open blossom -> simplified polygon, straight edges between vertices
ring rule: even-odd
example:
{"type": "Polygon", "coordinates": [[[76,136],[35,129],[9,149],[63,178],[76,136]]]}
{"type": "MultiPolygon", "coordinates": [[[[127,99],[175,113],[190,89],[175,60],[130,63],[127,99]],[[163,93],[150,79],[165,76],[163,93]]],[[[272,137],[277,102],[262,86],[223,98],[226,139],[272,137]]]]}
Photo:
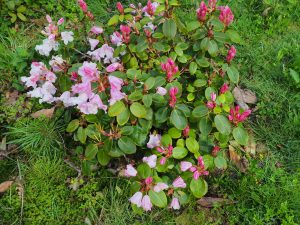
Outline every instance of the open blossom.
{"type": "Polygon", "coordinates": [[[78,0],[79,5],[83,12],[87,12],[87,5],[85,1],[83,0],[78,0]]]}
{"type": "Polygon", "coordinates": [[[226,59],[229,64],[231,61],[232,61],[236,54],[236,50],[234,46],[231,46],[231,47],[228,52],[226,59]]]}
{"type": "Polygon", "coordinates": [[[103,104],[101,98],[96,94],[95,94],[91,97],[90,97],[88,102],[85,102],[78,105],[77,108],[83,113],[88,115],[89,114],[97,114],[99,108],[105,111],[107,110],[107,106],[103,104]]]}
{"type": "Polygon", "coordinates": [[[181,161],[180,167],[182,171],[186,171],[188,170],[193,173],[193,178],[196,180],[200,178],[198,177],[205,175],[209,175],[209,171],[207,171],[206,172],[204,163],[203,158],[204,157],[200,156],[198,158],[198,164],[196,165],[192,165],[192,163],[183,161],[182,163],[181,161]]]}
{"type": "Polygon", "coordinates": [[[231,108],[230,110],[230,114],[228,115],[228,119],[234,123],[236,125],[240,122],[241,122],[247,119],[250,114],[251,114],[251,110],[247,110],[242,113],[242,114],[238,111],[240,111],[240,107],[238,106],[234,107],[236,108],[231,108]]]}
{"type": "Polygon", "coordinates": [[[123,43],[121,34],[117,31],[115,31],[110,37],[110,39],[112,43],[113,44],[117,46],[119,46],[123,43]]]}
{"type": "Polygon", "coordinates": [[[131,28],[129,26],[125,25],[121,25],[120,28],[122,34],[122,38],[123,42],[128,44],[130,42],[130,38],[131,28]]]}
{"type": "Polygon", "coordinates": [[[49,55],[52,50],[57,51],[58,49],[59,43],[54,40],[44,39],[42,44],[41,45],[37,45],[35,48],[36,51],[38,51],[40,55],[49,56],[49,55]]]}
{"type": "Polygon", "coordinates": [[[163,147],[157,147],[157,152],[158,150],[161,154],[162,152],[163,157],[160,160],[160,164],[163,165],[166,163],[167,159],[171,157],[173,153],[173,146],[171,145],[170,144],[167,148],[163,147]]]}
{"type": "Polygon", "coordinates": [[[180,206],[178,198],[173,197],[169,208],[171,208],[175,210],[181,209],[180,208],[180,206]]]}
{"type": "Polygon", "coordinates": [[[113,72],[121,68],[123,66],[119,63],[115,62],[116,63],[113,63],[106,68],[106,71],[109,72],[113,72]]]}
{"type": "Polygon", "coordinates": [[[170,98],[169,105],[173,108],[174,108],[177,101],[176,95],[178,92],[178,88],[176,87],[171,87],[169,91],[170,98]]]}
{"type": "Polygon", "coordinates": [[[186,184],[183,179],[179,176],[180,177],[178,177],[174,180],[172,184],[174,186],[172,187],[179,188],[185,188],[186,186],[186,184]]]}
{"type": "Polygon", "coordinates": [[[82,66],[78,69],[78,74],[82,77],[82,81],[85,82],[97,81],[98,79],[99,72],[95,63],[88,62],[84,62],[82,66]]]}
{"type": "Polygon", "coordinates": [[[110,87],[110,93],[111,97],[109,101],[110,103],[110,105],[112,105],[116,102],[122,99],[126,96],[126,94],[121,92],[122,85],[124,84],[123,80],[120,78],[115,77],[110,75],[108,78],[109,79],[110,87]]]}
{"type": "Polygon", "coordinates": [[[122,2],[117,2],[116,6],[118,10],[120,13],[120,14],[124,14],[124,9],[121,3],[122,2]]]}
{"type": "Polygon", "coordinates": [[[222,94],[226,93],[229,89],[229,87],[227,83],[224,83],[220,89],[220,93],[222,94]]]}
{"type": "Polygon", "coordinates": [[[76,84],[71,87],[73,93],[75,94],[79,94],[84,93],[88,96],[91,96],[92,92],[92,90],[91,83],[89,81],[85,82],[76,84]]]}
{"type": "Polygon", "coordinates": [[[156,155],[152,155],[148,157],[143,157],[142,161],[143,159],[143,163],[144,162],[148,164],[150,168],[155,168],[156,166],[157,157],[156,155]]]}
{"type": "Polygon", "coordinates": [[[156,184],[153,188],[153,189],[155,192],[159,192],[163,190],[168,189],[169,186],[166,184],[162,182],[160,182],[156,184]]]}
{"type": "Polygon", "coordinates": [[[94,50],[97,45],[99,44],[99,40],[95,39],[93,39],[89,38],[88,40],[90,44],[91,48],[91,50],[94,50]]]}
{"type": "Polygon", "coordinates": [[[136,192],[129,200],[133,205],[134,203],[137,207],[141,207],[142,203],[142,200],[143,196],[142,192],[136,192]]]}
{"type": "Polygon", "coordinates": [[[161,63],[161,66],[162,70],[166,72],[167,78],[168,81],[171,82],[174,76],[178,71],[178,67],[176,66],[174,61],[170,58],[169,58],[166,63],[161,63]]]}
{"type": "Polygon", "coordinates": [[[150,134],[150,137],[148,142],[147,145],[148,148],[152,148],[159,147],[161,144],[161,135],[157,134],[150,134]]]}
{"type": "Polygon", "coordinates": [[[137,172],[135,168],[130,164],[129,163],[126,167],[125,174],[125,176],[130,177],[135,177],[137,174],[137,172]]]}
{"type": "Polygon", "coordinates": [[[66,63],[67,62],[60,57],[62,56],[52,56],[52,58],[49,62],[49,64],[52,68],[54,72],[58,72],[63,71],[66,63]]]}
{"type": "Polygon", "coordinates": [[[34,88],[33,90],[28,92],[27,94],[30,98],[31,97],[39,98],[39,103],[44,103],[42,102],[51,103],[53,102],[57,99],[53,96],[56,92],[56,89],[52,82],[47,81],[40,87],[34,88]]]}
{"type": "Polygon", "coordinates": [[[71,31],[63,31],[65,32],[61,32],[61,36],[64,43],[66,46],[70,41],[71,43],[74,39],[73,35],[75,34],[71,31]]]}
{"type": "Polygon", "coordinates": [[[229,26],[232,22],[234,18],[234,16],[231,10],[228,6],[221,6],[220,8],[219,6],[220,14],[219,19],[226,27],[229,26]]]}
{"type": "Polygon", "coordinates": [[[48,15],[46,15],[46,18],[49,24],[47,25],[41,33],[47,36],[49,40],[55,40],[55,39],[58,35],[59,34],[58,30],[58,26],[59,26],[64,22],[64,18],[59,19],[56,26],[55,22],[54,24],[50,16],[48,15]]]}
{"type": "Polygon", "coordinates": [[[180,167],[181,171],[185,172],[186,171],[192,167],[192,163],[191,162],[183,161],[180,163],[180,167]]]}
{"type": "Polygon", "coordinates": [[[141,205],[145,212],[146,211],[150,211],[152,207],[152,204],[149,196],[147,195],[145,195],[142,200],[141,205]]]}
{"type": "Polygon", "coordinates": [[[198,19],[200,22],[204,22],[206,20],[206,16],[208,9],[207,11],[207,7],[204,1],[203,0],[200,4],[200,8],[197,9],[197,15],[198,19]]]}
{"type": "Polygon", "coordinates": [[[101,61],[99,60],[103,59],[104,64],[113,63],[117,61],[117,59],[113,57],[114,51],[114,49],[106,44],[104,44],[99,48],[91,52],[92,51],[88,51],[87,54],[91,56],[92,56],[93,60],[101,61]]]}
{"type": "Polygon", "coordinates": [[[145,16],[150,17],[152,17],[154,14],[156,10],[156,9],[159,5],[159,3],[155,2],[152,3],[151,0],[149,0],[147,4],[142,10],[145,14],[145,16]]]}
{"type": "Polygon", "coordinates": [[[210,10],[211,11],[217,10],[216,9],[217,0],[209,0],[208,3],[208,7],[210,10]]]}
{"type": "Polygon", "coordinates": [[[98,26],[94,26],[91,28],[91,32],[97,35],[103,33],[103,28],[98,26]]]}
{"type": "Polygon", "coordinates": [[[167,94],[167,90],[165,88],[161,87],[157,87],[156,92],[157,94],[158,92],[158,94],[163,96],[167,94]]]}

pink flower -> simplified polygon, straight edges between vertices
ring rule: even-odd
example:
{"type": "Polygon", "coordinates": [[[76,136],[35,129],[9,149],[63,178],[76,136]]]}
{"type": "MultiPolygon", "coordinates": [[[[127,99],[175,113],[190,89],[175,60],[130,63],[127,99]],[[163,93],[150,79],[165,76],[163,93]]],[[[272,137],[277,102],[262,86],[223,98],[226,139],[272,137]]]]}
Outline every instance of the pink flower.
{"type": "Polygon", "coordinates": [[[52,56],[52,58],[49,62],[49,64],[52,68],[54,72],[58,72],[63,71],[65,67],[66,61],[61,58],[61,56],[52,56]]]}
{"type": "Polygon", "coordinates": [[[121,64],[116,62],[117,63],[113,63],[106,68],[106,71],[110,73],[115,71],[121,67],[123,66],[121,64]]]}
{"type": "Polygon", "coordinates": [[[166,157],[162,157],[160,160],[160,164],[163,165],[166,163],[167,158],[166,157]]]}
{"type": "Polygon", "coordinates": [[[82,81],[85,82],[97,81],[98,79],[99,72],[95,63],[85,62],[84,62],[82,66],[79,68],[78,73],[82,78],[82,81]]]}
{"type": "Polygon", "coordinates": [[[166,96],[167,90],[165,88],[161,87],[157,87],[156,92],[157,93],[160,95],[164,96],[165,94],[166,96]]]}
{"type": "Polygon", "coordinates": [[[231,46],[231,47],[228,52],[226,59],[228,63],[228,64],[232,61],[236,54],[236,50],[234,46],[231,46]]]}
{"type": "Polygon", "coordinates": [[[176,95],[178,92],[178,88],[176,87],[171,87],[169,91],[170,98],[169,105],[173,108],[174,108],[177,101],[176,95]]]}
{"type": "Polygon", "coordinates": [[[61,25],[64,21],[64,18],[60,18],[57,23],[57,25],[61,25]]]}
{"type": "Polygon", "coordinates": [[[159,3],[155,2],[152,3],[151,0],[149,0],[147,4],[147,6],[145,6],[142,10],[144,13],[145,11],[145,16],[149,17],[153,16],[156,10],[156,9],[159,5],[159,3]]]}
{"type": "Polygon", "coordinates": [[[141,205],[145,212],[146,211],[150,211],[152,207],[152,204],[149,196],[147,195],[145,195],[142,200],[141,205]]]}
{"type": "Polygon", "coordinates": [[[216,6],[217,0],[209,0],[208,2],[208,6],[210,10],[211,11],[212,11],[216,10],[216,6]]]}
{"type": "Polygon", "coordinates": [[[152,148],[159,147],[161,144],[161,135],[157,134],[150,134],[150,136],[149,140],[147,144],[147,147],[151,149],[152,148]]]}
{"type": "Polygon", "coordinates": [[[107,107],[107,106],[103,104],[103,103],[99,95],[98,94],[94,94],[94,96],[90,97],[89,101],[92,105],[93,104],[97,106],[97,108],[104,110],[106,113],[107,107]]]}
{"type": "Polygon", "coordinates": [[[108,77],[109,81],[111,87],[110,92],[111,97],[109,101],[110,103],[110,105],[112,105],[116,102],[122,99],[126,96],[126,94],[121,92],[121,89],[123,84],[123,80],[120,78],[115,77],[116,76],[111,76],[108,77]]]}
{"type": "Polygon", "coordinates": [[[91,50],[94,50],[97,45],[99,44],[99,40],[95,39],[93,39],[89,38],[88,40],[90,44],[91,48],[91,50]]]}
{"type": "Polygon", "coordinates": [[[190,128],[188,124],[184,129],[183,131],[183,135],[184,137],[188,137],[189,135],[190,128]]]}
{"type": "Polygon", "coordinates": [[[91,32],[97,35],[103,33],[103,28],[102,27],[94,26],[91,28],[91,32]]]}
{"type": "Polygon", "coordinates": [[[181,171],[185,172],[186,171],[192,167],[192,163],[191,162],[183,161],[180,163],[180,167],[181,171]]]}
{"type": "Polygon", "coordinates": [[[222,94],[226,93],[229,89],[229,87],[227,83],[224,83],[221,88],[220,91],[221,95],[222,94]]]}
{"type": "Polygon", "coordinates": [[[174,186],[172,187],[179,188],[185,188],[186,186],[186,184],[183,179],[179,176],[180,177],[178,177],[174,180],[172,184],[174,186]]]}
{"type": "Polygon", "coordinates": [[[234,18],[234,16],[231,10],[228,6],[221,6],[223,7],[219,7],[220,13],[219,19],[226,27],[230,25],[230,22],[231,24],[234,18]]]}
{"type": "Polygon", "coordinates": [[[169,58],[166,63],[161,63],[161,66],[162,70],[166,72],[167,79],[170,83],[171,82],[174,76],[178,71],[178,67],[176,66],[174,61],[170,58],[169,58]]]}
{"type": "Polygon", "coordinates": [[[157,157],[156,155],[152,155],[148,157],[143,157],[143,162],[147,163],[148,164],[150,168],[154,168],[156,165],[157,157]]]}
{"type": "Polygon", "coordinates": [[[209,109],[214,109],[216,106],[216,102],[215,104],[216,99],[216,95],[213,91],[210,96],[210,97],[212,101],[208,101],[206,105],[209,109]]]}
{"type": "Polygon", "coordinates": [[[129,163],[126,167],[125,174],[125,176],[130,177],[135,177],[137,174],[137,172],[135,168],[130,164],[129,163]]]}
{"type": "Polygon", "coordinates": [[[122,38],[121,34],[117,31],[115,31],[110,37],[112,44],[117,45],[115,46],[120,46],[122,43],[122,38]]]}
{"type": "Polygon", "coordinates": [[[212,92],[210,96],[212,101],[214,101],[212,102],[216,101],[216,93],[212,92]]]}
{"type": "Polygon", "coordinates": [[[52,18],[48,15],[46,15],[46,20],[49,22],[47,23],[52,23],[52,18]]]}
{"type": "Polygon", "coordinates": [[[91,83],[89,82],[84,82],[82,83],[76,84],[71,87],[73,93],[76,94],[84,93],[88,96],[91,96],[92,92],[91,83]]]}
{"type": "Polygon", "coordinates": [[[81,8],[83,12],[87,12],[87,5],[85,1],[83,0],[78,0],[80,8],[81,8]]]}
{"type": "Polygon", "coordinates": [[[142,203],[142,199],[143,195],[142,192],[136,192],[129,200],[131,203],[137,205],[137,207],[141,207],[142,203]]]}
{"type": "Polygon", "coordinates": [[[204,22],[206,19],[207,7],[204,1],[203,0],[200,4],[200,8],[197,9],[197,15],[198,19],[200,22],[204,22]]]}
{"type": "Polygon", "coordinates": [[[153,181],[153,178],[151,177],[147,177],[144,181],[147,186],[151,185],[153,181]]]}
{"type": "Polygon", "coordinates": [[[155,192],[159,192],[168,188],[168,185],[162,182],[160,182],[156,184],[153,189],[155,192]]]}
{"type": "Polygon", "coordinates": [[[163,157],[160,160],[160,164],[163,165],[165,164],[167,159],[171,157],[173,153],[173,147],[174,146],[170,145],[166,148],[162,147],[157,147],[157,152],[158,150],[161,154],[162,152],[163,157]]]}
{"type": "Polygon", "coordinates": [[[117,2],[116,6],[118,10],[120,13],[120,14],[124,14],[124,9],[121,3],[122,2],[117,2]]]}
{"type": "Polygon", "coordinates": [[[131,28],[129,26],[125,25],[121,25],[120,28],[120,29],[122,33],[122,39],[124,43],[129,43],[130,41],[130,36],[131,28]]]}
{"type": "Polygon", "coordinates": [[[98,60],[99,62],[102,58],[105,64],[110,63],[116,62],[116,60],[113,56],[114,52],[114,49],[106,44],[105,44],[100,47],[102,48],[99,48],[91,52],[92,51],[88,51],[87,54],[91,56],[92,56],[93,60],[98,60]]]}
{"type": "Polygon", "coordinates": [[[174,208],[172,209],[176,210],[180,209],[180,206],[178,198],[173,197],[173,199],[172,200],[169,208],[174,208]]]}
{"type": "Polygon", "coordinates": [[[236,125],[240,122],[241,122],[247,119],[247,117],[251,114],[251,110],[248,110],[244,111],[241,115],[239,111],[241,107],[237,106],[235,108],[231,108],[230,110],[230,114],[228,115],[228,119],[234,123],[236,125]]]}

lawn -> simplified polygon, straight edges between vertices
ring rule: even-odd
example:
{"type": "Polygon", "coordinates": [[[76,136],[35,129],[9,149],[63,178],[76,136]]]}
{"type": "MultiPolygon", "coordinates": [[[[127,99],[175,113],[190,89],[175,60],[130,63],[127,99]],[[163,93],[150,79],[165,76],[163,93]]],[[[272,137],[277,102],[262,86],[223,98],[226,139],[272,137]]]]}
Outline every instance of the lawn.
{"type": "MultiPolygon", "coordinates": [[[[0,194],[0,224],[107,224],[111,225],[132,224],[176,224],[180,225],[205,224],[282,224],[291,225],[300,223],[300,92],[300,8],[297,0],[251,0],[221,1],[223,5],[228,4],[236,17],[232,26],[241,36],[241,44],[237,45],[236,61],[240,72],[239,88],[252,90],[257,98],[257,103],[250,105],[253,112],[245,125],[252,135],[252,155],[248,154],[245,165],[246,171],[242,170],[230,161],[227,169],[208,178],[209,188],[207,196],[227,199],[226,204],[216,204],[208,208],[196,202],[189,203],[177,211],[172,211],[167,208],[155,209],[150,212],[134,213],[128,200],[130,185],[127,179],[115,176],[117,172],[112,168],[108,170],[101,166],[89,176],[77,176],[82,162],[72,162],[74,152],[60,151],[71,143],[64,140],[65,124],[61,124],[61,118],[68,115],[58,111],[55,119],[31,118],[30,114],[44,108],[37,100],[27,98],[24,88],[20,82],[20,77],[28,74],[32,59],[37,59],[38,55],[34,53],[34,46],[41,41],[42,37],[39,33],[45,22],[42,18],[46,12],[57,18],[63,16],[76,22],[78,9],[74,1],[41,1],[44,6],[24,14],[29,18],[24,22],[19,19],[14,23],[9,22],[8,12],[2,7],[0,14],[6,20],[1,24],[0,37],[0,139],[5,146],[5,136],[11,147],[22,146],[8,155],[0,144],[0,183],[9,180],[15,181],[11,188],[0,194]],[[17,95],[11,94],[16,90],[17,95]]],[[[87,0],[96,19],[105,23],[115,11],[116,1],[87,0]]],[[[176,15],[182,20],[191,20],[194,16],[190,10],[198,7],[198,1],[190,0],[182,0],[180,8],[176,10],[176,15]]],[[[128,5],[130,1],[122,1],[124,5],[128,5]]]]}

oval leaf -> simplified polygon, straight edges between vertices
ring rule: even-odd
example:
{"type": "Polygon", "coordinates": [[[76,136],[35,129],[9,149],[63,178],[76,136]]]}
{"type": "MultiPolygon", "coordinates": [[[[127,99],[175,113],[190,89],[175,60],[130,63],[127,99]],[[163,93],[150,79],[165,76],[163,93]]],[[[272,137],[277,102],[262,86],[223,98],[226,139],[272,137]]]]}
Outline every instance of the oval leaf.
{"type": "Polygon", "coordinates": [[[240,127],[237,127],[233,129],[233,136],[236,141],[240,144],[243,145],[247,145],[248,141],[248,134],[246,130],[244,128],[240,127]]]}
{"type": "Polygon", "coordinates": [[[164,192],[163,191],[157,192],[152,191],[154,190],[150,190],[148,193],[149,196],[151,201],[154,205],[158,207],[163,208],[167,206],[167,198],[164,192]]]}
{"type": "Polygon", "coordinates": [[[231,126],[228,119],[224,116],[222,115],[219,115],[215,116],[214,120],[217,130],[221,133],[225,135],[229,135],[231,132],[231,126]]]}
{"type": "Polygon", "coordinates": [[[196,198],[200,198],[204,196],[207,192],[208,190],[208,186],[206,181],[200,178],[198,180],[192,179],[190,185],[190,187],[191,191],[196,198]]]}

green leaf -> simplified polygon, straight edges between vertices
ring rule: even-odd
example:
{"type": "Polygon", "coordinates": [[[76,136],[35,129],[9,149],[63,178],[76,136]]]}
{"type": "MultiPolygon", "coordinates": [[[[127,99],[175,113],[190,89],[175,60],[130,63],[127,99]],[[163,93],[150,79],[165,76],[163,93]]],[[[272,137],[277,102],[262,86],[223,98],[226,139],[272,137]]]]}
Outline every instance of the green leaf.
{"type": "Polygon", "coordinates": [[[10,23],[14,23],[17,19],[17,15],[13,13],[9,14],[11,17],[10,21],[12,22],[10,23]]]}
{"type": "Polygon", "coordinates": [[[217,43],[213,40],[210,40],[209,43],[208,51],[211,56],[215,57],[217,55],[218,51],[218,47],[217,43]]]}
{"type": "Polygon", "coordinates": [[[204,196],[207,192],[208,190],[208,186],[206,181],[200,178],[198,180],[192,179],[190,184],[190,188],[192,193],[196,198],[200,198],[204,196]]]}
{"type": "Polygon", "coordinates": [[[298,72],[290,68],[289,71],[291,77],[292,77],[296,84],[300,83],[300,77],[298,72]]]}
{"type": "Polygon", "coordinates": [[[168,52],[170,49],[171,48],[170,45],[169,45],[165,43],[159,42],[155,42],[153,45],[154,48],[159,51],[164,52],[168,52]]]}
{"type": "Polygon", "coordinates": [[[119,19],[119,15],[114,15],[113,18],[112,16],[110,20],[109,20],[107,24],[108,24],[108,26],[116,25],[118,23],[119,19]]]}
{"type": "Polygon", "coordinates": [[[82,127],[79,127],[77,131],[77,135],[78,139],[81,143],[85,144],[87,136],[86,131],[86,129],[82,127]]]}
{"type": "Polygon", "coordinates": [[[142,99],[143,98],[143,94],[141,90],[137,90],[133,92],[128,96],[128,99],[131,101],[137,101],[142,99]]]}
{"type": "Polygon", "coordinates": [[[164,22],[163,27],[163,32],[166,37],[172,39],[176,36],[177,30],[177,26],[173,19],[168,19],[164,22]]]}
{"type": "Polygon", "coordinates": [[[185,55],[181,55],[183,56],[178,57],[178,61],[181,63],[187,63],[187,59],[185,55]]]}
{"type": "Polygon", "coordinates": [[[143,163],[141,164],[137,167],[138,174],[141,178],[145,179],[150,176],[151,176],[151,169],[148,165],[148,164],[143,163]]]}
{"type": "Polygon", "coordinates": [[[183,112],[179,110],[175,109],[174,109],[171,114],[170,119],[171,122],[177,129],[182,130],[187,126],[187,120],[183,112]]]}
{"type": "Polygon", "coordinates": [[[152,89],[155,84],[156,80],[154,77],[149,77],[145,82],[144,86],[145,85],[146,90],[148,90],[152,89]]]}
{"type": "Polygon", "coordinates": [[[126,73],[128,78],[132,80],[137,79],[139,79],[141,76],[141,71],[136,69],[128,69],[126,73]]]}
{"type": "Polygon", "coordinates": [[[132,140],[131,138],[125,136],[121,137],[118,141],[118,145],[121,150],[126,154],[134,154],[136,151],[136,146],[132,140]]]}
{"type": "Polygon", "coordinates": [[[186,148],[182,147],[175,147],[173,150],[172,157],[173,155],[173,158],[177,159],[181,159],[185,157],[188,153],[188,150],[186,148]]]}
{"type": "Polygon", "coordinates": [[[178,56],[182,56],[183,54],[183,52],[181,48],[177,45],[176,45],[175,49],[174,49],[176,53],[178,56]]]}
{"type": "Polygon", "coordinates": [[[73,132],[78,128],[79,124],[79,120],[77,119],[75,119],[71,121],[68,125],[66,129],[66,132],[70,132],[69,133],[73,132]]]}
{"type": "Polygon", "coordinates": [[[215,158],[214,157],[214,162],[216,167],[219,169],[226,169],[227,167],[227,163],[223,156],[219,155],[215,158]]]}
{"type": "Polygon", "coordinates": [[[193,86],[196,87],[202,87],[206,85],[207,83],[208,82],[204,79],[198,79],[194,81],[193,86]]]}
{"type": "Polygon", "coordinates": [[[189,71],[191,75],[195,74],[195,73],[197,69],[197,64],[195,62],[191,62],[189,66],[189,71]]]}
{"type": "Polygon", "coordinates": [[[168,134],[164,134],[163,136],[162,134],[161,142],[163,146],[167,146],[171,144],[172,144],[172,139],[170,135],[168,134]]]}
{"type": "Polygon", "coordinates": [[[248,141],[248,134],[246,130],[244,128],[240,127],[237,127],[233,129],[233,136],[236,141],[240,144],[243,145],[247,145],[248,141]]]}
{"type": "Polygon", "coordinates": [[[86,148],[85,153],[85,157],[87,160],[91,160],[94,159],[98,151],[98,148],[96,144],[89,144],[86,148]]]}
{"type": "Polygon", "coordinates": [[[159,109],[155,112],[155,119],[157,122],[158,123],[164,123],[169,117],[169,111],[168,107],[163,107],[159,109]]]}
{"type": "Polygon", "coordinates": [[[231,132],[231,126],[229,121],[225,116],[221,115],[216,115],[214,119],[215,124],[218,131],[223,134],[225,135],[229,135],[231,132]]]}
{"type": "Polygon", "coordinates": [[[17,8],[17,12],[22,13],[24,13],[27,9],[25,6],[21,5],[17,8]]]}
{"type": "Polygon", "coordinates": [[[18,18],[22,20],[23,21],[27,21],[27,19],[22,13],[18,12],[17,14],[18,18]]]}
{"type": "Polygon", "coordinates": [[[229,37],[232,42],[236,43],[241,44],[242,40],[240,36],[236,31],[230,29],[226,31],[226,33],[229,37]]]}
{"type": "Polygon", "coordinates": [[[152,95],[150,94],[148,95],[144,95],[142,100],[144,104],[146,107],[150,107],[152,103],[152,95]]]}
{"type": "Polygon", "coordinates": [[[192,112],[192,116],[198,118],[206,116],[208,113],[209,112],[207,107],[205,105],[202,105],[198,106],[195,108],[194,109],[192,112]]]}
{"type": "Polygon", "coordinates": [[[168,134],[172,137],[170,138],[177,139],[181,137],[181,131],[173,127],[172,129],[171,127],[168,131],[168,134]]]}
{"type": "Polygon", "coordinates": [[[211,121],[207,118],[202,118],[199,122],[199,129],[201,133],[201,134],[206,136],[210,133],[212,129],[212,125],[211,121]]]}
{"type": "Polygon", "coordinates": [[[145,106],[144,106],[141,104],[136,102],[134,103],[130,106],[130,110],[133,115],[138,118],[145,118],[147,113],[145,106]]]}
{"type": "Polygon", "coordinates": [[[149,197],[150,197],[151,203],[152,203],[156,206],[162,208],[166,207],[167,205],[167,198],[164,192],[165,191],[156,192],[152,190],[151,189],[148,193],[149,197]]]}
{"type": "Polygon", "coordinates": [[[199,144],[195,138],[191,137],[190,137],[186,139],[186,145],[189,151],[193,153],[197,153],[198,152],[200,148],[199,144]]]}
{"type": "Polygon", "coordinates": [[[201,42],[200,47],[203,51],[207,51],[209,47],[209,42],[210,44],[209,38],[205,37],[207,38],[204,38],[201,42]]]}
{"type": "Polygon", "coordinates": [[[117,101],[117,102],[113,104],[113,105],[109,107],[108,111],[108,115],[111,117],[112,117],[116,116],[120,114],[126,109],[125,104],[121,101],[117,101]]]}
{"type": "Polygon", "coordinates": [[[197,59],[196,60],[197,64],[201,67],[204,67],[205,68],[210,66],[210,64],[207,59],[208,58],[202,57],[197,59]]]}
{"type": "Polygon", "coordinates": [[[200,25],[199,21],[191,21],[193,22],[189,22],[187,25],[187,28],[188,32],[192,31],[199,28],[200,26],[200,25]]]}
{"type": "Polygon", "coordinates": [[[128,121],[130,117],[130,111],[126,108],[121,114],[117,115],[117,123],[121,126],[125,125],[128,121]]]}
{"type": "Polygon", "coordinates": [[[237,69],[233,66],[231,66],[227,68],[227,73],[229,78],[233,83],[237,84],[239,81],[239,73],[237,69]]]}
{"type": "Polygon", "coordinates": [[[6,3],[9,10],[13,11],[15,8],[15,2],[12,0],[11,1],[7,1],[6,3]]]}
{"type": "Polygon", "coordinates": [[[153,33],[152,36],[153,38],[160,39],[164,37],[163,33],[155,32],[157,33],[153,33]]]}

